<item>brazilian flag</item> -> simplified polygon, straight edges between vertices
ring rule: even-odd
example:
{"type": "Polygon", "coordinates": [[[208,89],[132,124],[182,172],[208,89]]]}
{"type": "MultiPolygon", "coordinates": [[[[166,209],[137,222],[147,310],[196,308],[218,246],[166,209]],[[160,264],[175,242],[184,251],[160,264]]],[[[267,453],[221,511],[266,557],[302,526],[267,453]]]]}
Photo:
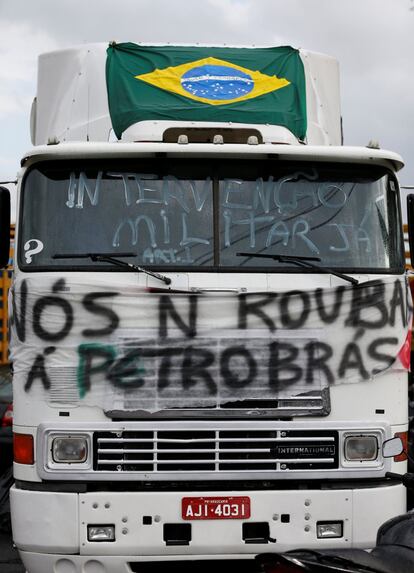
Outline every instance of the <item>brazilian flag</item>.
{"type": "Polygon", "coordinates": [[[174,46],[140,46],[132,43],[110,44],[107,50],[106,75],[109,107],[113,128],[118,138],[132,124],[145,120],[172,120],[252,123],[280,125],[286,127],[297,137],[303,140],[306,134],[306,97],[304,68],[298,50],[288,47],[259,48],[194,47],[174,46]]]}

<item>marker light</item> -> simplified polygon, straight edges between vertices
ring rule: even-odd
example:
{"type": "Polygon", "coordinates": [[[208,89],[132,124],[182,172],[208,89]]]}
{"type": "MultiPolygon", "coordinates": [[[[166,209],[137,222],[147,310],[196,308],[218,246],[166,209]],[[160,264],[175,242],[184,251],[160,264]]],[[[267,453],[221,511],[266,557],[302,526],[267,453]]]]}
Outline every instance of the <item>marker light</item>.
{"type": "Polygon", "coordinates": [[[377,437],[372,435],[360,435],[356,436],[349,436],[345,437],[344,450],[345,459],[349,461],[372,461],[376,459],[378,454],[378,444],[377,437]]]}
{"type": "Polygon", "coordinates": [[[326,522],[317,522],[316,528],[317,534],[317,539],[332,538],[339,538],[343,536],[343,521],[332,522],[326,522]]]}
{"type": "Polygon", "coordinates": [[[1,421],[1,426],[4,427],[11,427],[13,424],[13,403],[9,403],[11,404],[8,404],[5,411],[4,412],[3,417],[1,421]]]}
{"type": "Polygon", "coordinates": [[[115,525],[88,525],[87,530],[88,541],[93,542],[108,542],[115,541],[115,525]]]}
{"type": "Polygon", "coordinates": [[[87,442],[87,438],[83,436],[77,436],[75,437],[57,437],[53,439],[52,446],[52,451],[53,461],[57,463],[81,463],[86,461],[88,452],[87,442]]]}
{"type": "Polygon", "coordinates": [[[21,464],[32,465],[34,464],[34,443],[32,435],[15,433],[13,435],[13,439],[14,461],[21,464]]]}
{"type": "Polygon", "coordinates": [[[408,447],[408,432],[399,432],[394,434],[394,437],[399,438],[401,439],[402,443],[402,452],[394,457],[394,462],[399,462],[406,461],[408,457],[407,455],[408,447]]]}

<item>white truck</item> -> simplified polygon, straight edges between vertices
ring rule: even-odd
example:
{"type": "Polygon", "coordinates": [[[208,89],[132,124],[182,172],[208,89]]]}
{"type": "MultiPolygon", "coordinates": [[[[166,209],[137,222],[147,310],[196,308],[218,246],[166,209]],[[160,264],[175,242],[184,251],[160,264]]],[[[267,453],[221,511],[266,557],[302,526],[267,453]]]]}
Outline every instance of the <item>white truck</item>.
{"type": "MultiPolygon", "coordinates": [[[[378,526],[406,509],[406,492],[400,480],[387,476],[406,472],[407,386],[411,305],[406,281],[397,171],[404,165],[399,155],[381,149],[342,147],[338,64],[332,57],[290,48],[245,48],[126,44],[97,44],[40,55],[38,89],[31,120],[33,147],[22,159],[18,188],[17,242],[14,281],[10,300],[14,398],[14,485],[11,491],[13,537],[29,573],[145,572],[152,562],[252,558],[259,553],[297,548],[373,547],[378,526]]],[[[2,217],[8,217],[6,192],[0,195],[2,217]]]]}

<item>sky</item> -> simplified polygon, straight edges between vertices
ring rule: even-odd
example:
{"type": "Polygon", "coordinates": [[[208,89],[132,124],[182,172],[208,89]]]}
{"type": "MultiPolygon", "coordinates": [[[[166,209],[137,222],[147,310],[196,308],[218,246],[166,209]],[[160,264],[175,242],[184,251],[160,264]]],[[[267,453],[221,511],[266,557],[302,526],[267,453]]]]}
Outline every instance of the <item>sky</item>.
{"type": "Polygon", "coordinates": [[[407,164],[400,174],[400,183],[414,186],[414,158],[411,150],[414,132],[414,0],[116,0],[0,0],[0,181],[15,179],[21,156],[30,149],[29,122],[31,102],[36,93],[37,58],[40,53],[86,43],[117,41],[261,45],[286,45],[329,54],[339,59],[341,76],[341,101],[345,145],[366,145],[371,140],[379,141],[381,147],[400,153],[407,164]]]}

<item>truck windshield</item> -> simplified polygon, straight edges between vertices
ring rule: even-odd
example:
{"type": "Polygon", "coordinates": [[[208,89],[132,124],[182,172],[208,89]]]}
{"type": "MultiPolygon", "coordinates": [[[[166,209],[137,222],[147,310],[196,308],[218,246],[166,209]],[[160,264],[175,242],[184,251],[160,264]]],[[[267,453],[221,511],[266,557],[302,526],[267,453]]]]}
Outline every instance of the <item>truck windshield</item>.
{"type": "Polygon", "coordinates": [[[318,265],[350,271],[400,272],[404,266],[396,182],[384,167],[269,160],[221,159],[172,159],[167,158],[106,161],[49,162],[40,164],[31,169],[24,180],[19,257],[21,267],[30,270],[73,268],[81,270],[110,270],[104,261],[92,264],[88,257],[66,257],[65,254],[106,253],[116,256],[129,251],[136,256],[127,260],[139,265],[167,270],[235,270],[279,272],[291,269],[297,272],[297,267],[287,262],[252,256],[247,254],[280,254],[320,258],[318,265]],[[242,251],[246,256],[237,256],[242,251]]]}

